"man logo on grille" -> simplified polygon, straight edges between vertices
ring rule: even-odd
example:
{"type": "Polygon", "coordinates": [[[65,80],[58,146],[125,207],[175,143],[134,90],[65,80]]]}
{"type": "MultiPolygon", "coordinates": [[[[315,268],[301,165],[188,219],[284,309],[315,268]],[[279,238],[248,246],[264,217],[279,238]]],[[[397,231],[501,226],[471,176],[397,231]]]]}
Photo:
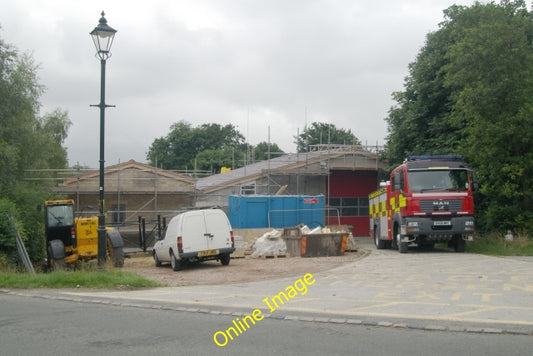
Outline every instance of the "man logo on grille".
{"type": "Polygon", "coordinates": [[[433,209],[436,210],[442,211],[445,210],[449,210],[449,201],[433,201],[433,209]]]}

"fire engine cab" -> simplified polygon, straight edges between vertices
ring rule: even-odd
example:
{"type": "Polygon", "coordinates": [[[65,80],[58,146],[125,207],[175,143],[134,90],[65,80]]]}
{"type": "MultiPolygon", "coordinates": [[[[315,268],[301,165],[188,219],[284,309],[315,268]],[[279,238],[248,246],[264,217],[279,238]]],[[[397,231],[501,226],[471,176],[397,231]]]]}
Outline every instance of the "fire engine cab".
{"type": "Polygon", "coordinates": [[[474,171],[469,169],[461,155],[439,155],[437,156],[410,156],[390,173],[390,181],[381,183],[381,189],[369,194],[370,236],[374,238],[375,244],[378,249],[389,248],[398,249],[400,253],[408,252],[409,244],[415,243],[420,247],[432,248],[436,242],[446,242],[458,252],[465,252],[465,240],[471,239],[475,229],[473,192],[478,188],[474,171]]]}

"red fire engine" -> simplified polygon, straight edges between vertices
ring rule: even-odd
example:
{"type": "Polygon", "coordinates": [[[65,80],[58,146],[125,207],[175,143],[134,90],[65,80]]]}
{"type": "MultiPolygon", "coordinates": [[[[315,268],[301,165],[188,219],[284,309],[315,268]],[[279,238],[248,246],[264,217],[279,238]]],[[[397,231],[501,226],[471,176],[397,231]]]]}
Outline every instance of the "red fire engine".
{"type": "Polygon", "coordinates": [[[477,187],[474,171],[470,170],[460,155],[440,155],[438,156],[410,156],[390,173],[390,181],[381,183],[382,188],[369,195],[370,225],[370,234],[373,238],[378,249],[389,248],[398,249],[400,253],[406,253],[410,243],[415,243],[420,247],[433,247],[436,242],[446,242],[458,252],[465,252],[465,240],[471,239],[475,229],[473,192],[477,187]]]}

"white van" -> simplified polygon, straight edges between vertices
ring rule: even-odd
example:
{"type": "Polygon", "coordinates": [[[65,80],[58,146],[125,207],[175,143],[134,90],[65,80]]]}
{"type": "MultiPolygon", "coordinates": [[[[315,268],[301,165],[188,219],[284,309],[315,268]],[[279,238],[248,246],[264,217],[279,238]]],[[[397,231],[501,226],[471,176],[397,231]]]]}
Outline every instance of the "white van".
{"type": "Polygon", "coordinates": [[[202,209],[200,210],[194,210],[179,214],[171,219],[163,235],[162,239],[157,240],[153,249],[153,258],[157,267],[161,266],[162,262],[169,262],[174,271],[182,269],[187,263],[208,260],[218,260],[224,265],[228,265],[230,261],[230,254],[235,251],[233,233],[229,221],[225,213],[219,209],[202,209]]]}

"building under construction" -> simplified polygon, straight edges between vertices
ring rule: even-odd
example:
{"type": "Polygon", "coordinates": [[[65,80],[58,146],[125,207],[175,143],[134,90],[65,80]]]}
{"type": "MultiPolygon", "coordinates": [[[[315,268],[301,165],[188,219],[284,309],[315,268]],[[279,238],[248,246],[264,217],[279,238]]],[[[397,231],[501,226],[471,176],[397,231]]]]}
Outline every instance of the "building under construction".
{"type": "MultiPolygon", "coordinates": [[[[368,194],[375,189],[382,176],[383,163],[376,147],[369,147],[338,145],[315,145],[309,152],[290,154],[254,163],[223,173],[198,178],[198,172],[178,172],[165,170],[133,161],[105,167],[105,206],[107,213],[107,222],[123,228],[138,224],[139,216],[152,221],[158,216],[168,218],[181,211],[197,207],[219,206],[227,210],[229,196],[254,195],[324,195],[325,224],[352,225],[354,235],[368,235],[368,194]]],[[[98,206],[99,194],[98,190],[99,170],[70,171],[70,176],[61,180],[54,191],[75,200],[78,213],[96,213],[90,208],[98,206]]]]}

